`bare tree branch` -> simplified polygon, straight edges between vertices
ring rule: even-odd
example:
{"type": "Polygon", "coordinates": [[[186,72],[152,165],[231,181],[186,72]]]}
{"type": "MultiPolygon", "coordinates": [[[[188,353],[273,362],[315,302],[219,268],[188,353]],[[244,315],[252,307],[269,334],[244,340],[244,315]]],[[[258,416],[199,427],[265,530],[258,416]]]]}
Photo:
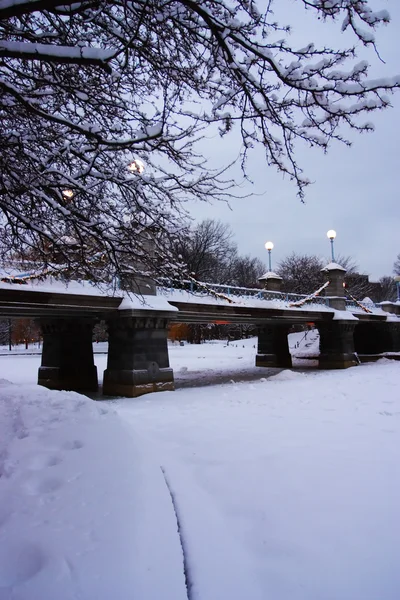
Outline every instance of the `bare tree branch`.
{"type": "MultiPolygon", "coordinates": [[[[316,47],[311,41],[302,49],[290,45],[288,24],[276,22],[272,11],[277,0],[270,0],[262,14],[254,0],[132,0],[64,2],[37,0],[1,0],[0,5],[0,143],[2,150],[0,157],[0,253],[9,259],[16,256],[67,265],[70,270],[98,280],[137,269],[177,272],[179,266],[170,251],[175,239],[187,231],[186,201],[227,200],[237,192],[226,168],[214,171],[198,145],[206,133],[218,131],[222,137],[237,129],[241,137],[239,160],[246,177],[246,161],[253,147],[262,145],[267,163],[293,179],[302,200],[309,181],[302,170],[298,143],[305,143],[326,151],[333,140],[349,144],[348,131],[367,132],[374,126],[362,117],[390,106],[388,94],[400,87],[400,77],[368,80],[368,62],[355,60],[355,48],[316,47]],[[154,252],[149,252],[149,238],[154,242],[154,252]]],[[[340,21],[340,28],[352,30],[355,40],[375,49],[374,29],[390,20],[386,11],[373,11],[366,0],[295,0],[322,19],[340,21]]]]}

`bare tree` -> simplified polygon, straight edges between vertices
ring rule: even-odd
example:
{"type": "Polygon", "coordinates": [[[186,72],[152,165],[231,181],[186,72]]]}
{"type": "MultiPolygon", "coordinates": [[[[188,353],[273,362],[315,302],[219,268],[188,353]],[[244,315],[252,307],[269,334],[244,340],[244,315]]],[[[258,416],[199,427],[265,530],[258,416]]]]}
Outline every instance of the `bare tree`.
{"type": "Polygon", "coordinates": [[[266,266],[257,258],[253,258],[247,255],[245,256],[237,256],[233,262],[231,284],[236,286],[253,288],[260,287],[258,280],[261,275],[266,272],[266,266]]]}
{"type": "MultiPolygon", "coordinates": [[[[294,180],[301,198],[308,183],[297,160],[296,143],[304,141],[325,151],[332,139],[348,143],[341,125],[363,132],[374,128],[360,119],[364,114],[390,106],[387,93],[400,86],[398,79],[368,80],[368,62],[354,62],[355,48],[297,47],[289,45],[289,26],[276,22],[272,11],[276,0],[269,0],[265,13],[260,13],[254,0],[132,0],[99,1],[37,0],[0,3],[0,147],[0,208],[2,212],[0,248],[5,258],[14,252],[31,259],[33,248],[36,259],[67,268],[68,276],[78,270],[97,280],[115,272],[151,268],[154,261],[167,272],[174,268],[166,249],[166,238],[182,234],[183,203],[192,197],[203,201],[228,197],[231,183],[223,173],[214,172],[195,148],[205,129],[214,124],[224,136],[235,126],[241,133],[243,169],[250,149],[260,143],[265,149],[266,161],[294,180]],[[148,253],[148,238],[153,239],[154,253],[148,253]]],[[[373,12],[367,0],[296,0],[322,21],[342,19],[341,28],[353,30],[355,40],[374,48],[373,28],[390,20],[386,11],[373,12]]]]}
{"type": "Polygon", "coordinates": [[[195,226],[183,237],[174,244],[172,252],[177,262],[181,262],[185,271],[201,281],[221,283],[231,283],[231,272],[237,253],[236,245],[233,241],[233,233],[228,225],[214,219],[206,219],[195,226]]]}
{"type": "MultiPolygon", "coordinates": [[[[322,270],[326,265],[326,261],[315,255],[299,255],[294,252],[278,264],[277,273],[283,278],[282,287],[282,291],[303,294],[309,294],[318,289],[325,282],[325,277],[322,270]]],[[[360,300],[368,296],[373,296],[375,289],[374,285],[369,280],[368,275],[364,274],[358,272],[358,266],[352,257],[339,255],[335,258],[339,265],[346,269],[344,294],[349,294],[360,300]]]]}
{"type": "Polygon", "coordinates": [[[282,291],[301,294],[309,294],[321,287],[325,280],[322,269],[325,265],[324,261],[319,256],[313,255],[301,255],[294,252],[278,263],[276,271],[279,276],[283,278],[282,285],[282,291]]]}
{"type": "Polygon", "coordinates": [[[9,350],[11,350],[12,342],[12,323],[11,319],[0,319],[0,345],[4,346],[8,344],[9,350]]]}
{"type": "Polygon", "coordinates": [[[384,276],[380,278],[378,287],[373,298],[376,302],[391,301],[393,302],[397,300],[397,292],[396,285],[392,277],[388,276],[384,276]]]}
{"type": "Polygon", "coordinates": [[[367,297],[372,298],[376,291],[376,285],[370,282],[367,274],[359,272],[359,267],[354,259],[350,256],[338,255],[336,259],[341,266],[346,269],[345,282],[345,293],[352,296],[358,300],[362,300],[367,297]]]}

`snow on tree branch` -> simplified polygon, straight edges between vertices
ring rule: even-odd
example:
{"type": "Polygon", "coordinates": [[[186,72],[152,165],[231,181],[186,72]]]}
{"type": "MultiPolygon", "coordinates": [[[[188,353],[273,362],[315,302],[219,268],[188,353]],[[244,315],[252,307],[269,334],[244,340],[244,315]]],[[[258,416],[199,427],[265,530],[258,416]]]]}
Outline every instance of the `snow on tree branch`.
{"type": "MultiPolygon", "coordinates": [[[[225,171],[214,172],[196,144],[210,128],[225,136],[236,128],[242,137],[242,166],[253,146],[262,145],[267,162],[293,179],[301,199],[309,182],[300,165],[297,142],[305,142],[326,151],[333,139],[347,143],[347,130],[372,131],[372,122],[362,120],[364,115],[390,106],[389,94],[400,86],[400,77],[369,80],[367,60],[357,60],[354,47],[342,49],[316,46],[312,41],[303,48],[292,47],[288,38],[289,24],[276,22],[272,11],[277,0],[269,0],[264,14],[255,0],[136,0],[61,2],[50,0],[0,0],[0,114],[1,118],[0,205],[3,215],[0,248],[5,256],[11,252],[50,261],[56,259],[90,276],[103,277],[132,268],[133,263],[170,272],[174,265],[164,241],[185,231],[187,220],[185,204],[188,199],[227,199],[236,192],[225,171]],[[137,158],[144,162],[145,170],[139,173],[128,168],[137,158]],[[96,273],[91,255],[101,256],[96,273]],[[148,253],[149,236],[154,240],[155,251],[148,253]]],[[[312,16],[337,21],[339,29],[352,29],[356,42],[375,48],[374,29],[390,20],[386,10],[373,11],[368,0],[295,0],[312,16]]]]}
{"type": "Polygon", "coordinates": [[[62,45],[52,46],[44,44],[24,42],[5,41],[0,40],[0,57],[32,60],[51,61],[57,63],[68,63],[78,65],[85,65],[106,66],[107,61],[113,56],[114,52],[96,48],[60,46],[62,45]]]}

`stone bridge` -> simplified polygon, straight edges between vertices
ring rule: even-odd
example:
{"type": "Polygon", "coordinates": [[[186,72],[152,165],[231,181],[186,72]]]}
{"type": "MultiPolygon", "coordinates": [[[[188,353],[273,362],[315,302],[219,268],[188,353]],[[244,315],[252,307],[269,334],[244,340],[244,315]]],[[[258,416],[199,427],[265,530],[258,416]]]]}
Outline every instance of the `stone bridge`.
{"type": "Polygon", "coordinates": [[[0,318],[30,317],[36,319],[41,326],[43,337],[42,361],[38,376],[38,383],[49,388],[83,391],[96,391],[98,387],[97,371],[93,357],[92,332],[94,324],[100,320],[108,322],[109,344],[107,368],[104,374],[103,395],[135,397],[148,392],[174,389],[174,380],[168,357],[167,328],[170,322],[199,323],[250,323],[256,325],[258,333],[257,366],[290,368],[292,364],[287,335],[291,327],[297,324],[314,323],[320,334],[319,368],[345,368],[359,364],[358,354],[371,356],[400,351],[400,304],[383,302],[379,307],[367,307],[358,302],[348,302],[343,295],[344,270],[337,265],[328,265],[326,272],[328,280],[324,288],[308,296],[280,293],[277,289],[277,279],[267,277],[264,290],[240,288],[188,282],[160,282],[155,295],[131,295],[118,291],[114,295],[86,283],[72,282],[66,287],[56,283],[17,283],[18,278],[3,278],[0,284],[0,318]]]}

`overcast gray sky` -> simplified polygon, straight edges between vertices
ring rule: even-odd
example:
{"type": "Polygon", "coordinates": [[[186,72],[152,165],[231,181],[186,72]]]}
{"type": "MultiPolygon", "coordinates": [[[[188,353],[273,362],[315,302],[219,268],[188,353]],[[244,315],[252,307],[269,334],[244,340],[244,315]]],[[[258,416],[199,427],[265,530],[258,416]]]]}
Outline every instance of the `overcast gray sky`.
{"type": "MultiPolygon", "coordinates": [[[[315,149],[302,148],[299,160],[307,176],[315,183],[306,190],[306,203],[302,204],[296,195],[295,185],[266,164],[262,149],[256,150],[250,155],[249,174],[255,185],[244,183],[240,191],[259,194],[244,200],[231,200],[231,209],[223,203],[191,205],[190,212],[195,219],[216,218],[231,225],[240,253],[258,257],[266,263],[267,255],[263,245],[268,239],[274,242],[273,265],[292,252],[317,254],[330,259],[330,245],[325,233],[332,228],[337,231],[335,246],[337,253],[352,256],[359,266],[360,272],[368,273],[373,281],[384,275],[392,275],[393,262],[400,251],[400,210],[399,206],[400,170],[400,91],[392,97],[393,108],[367,117],[376,127],[375,133],[348,136],[353,142],[351,149],[339,143],[332,144],[327,156],[315,149]]],[[[355,38],[340,32],[340,25],[324,25],[303,9],[297,0],[278,0],[277,7],[284,12],[275,15],[293,26],[292,40],[294,45],[312,42],[340,47],[351,46],[355,38]]],[[[372,65],[371,78],[400,74],[400,0],[376,0],[371,2],[372,9],[388,9],[393,21],[386,27],[380,27],[376,34],[380,54],[386,64],[382,64],[372,51],[360,47],[356,61],[366,58],[372,65]]],[[[240,148],[240,139],[233,133],[222,140],[217,135],[207,143],[207,153],[218,166],[238,155],[240,148]]],[[[239,165],[236,171],[238,181],[242,179],[239,165]]]]}

